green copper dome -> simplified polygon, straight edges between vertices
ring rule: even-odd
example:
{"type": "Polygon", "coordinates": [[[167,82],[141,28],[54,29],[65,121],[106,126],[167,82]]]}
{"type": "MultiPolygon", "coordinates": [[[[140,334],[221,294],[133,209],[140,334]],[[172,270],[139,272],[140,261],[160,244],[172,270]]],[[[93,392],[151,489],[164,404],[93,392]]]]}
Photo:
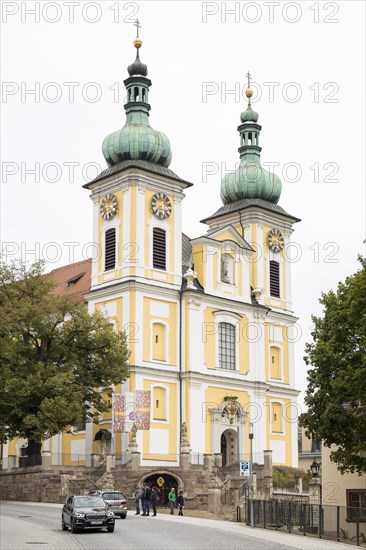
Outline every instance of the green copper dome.
{"type": "Polygon", "coordinates": [[[238,128],[240,135],[240,147],[238,150],[240,154],[240,165],[236,171],[226,174],[222,180],[221,185],[221,198],[224,204],[231,203],[241,199],[262,199],[272,203],[277,203],[280,197],[282,185],[281,181],[278,176],[265,170],[260,163],[260,157],[261,147],[259,147],[259,138],[261,126],[257,124],[259,114],[252,110],[249,100],[247,109],[242,113],[241,118],[242,123],[238,128]]]}
{"type": "Polygon", "coordinates": [[[147,77],[147,66],[140,61],[138,50],[142,44],[141,40],[136,39],[134,44],[137,49],[136,61],[128,67],[129,77],[124,82],[126,87],[127,97],[124,107],[126,111],[126,122],[123,128],[108,135],[104,140],[102,146],[102,151],[108,166],[112,166],[122,161],[129,160],[144,160],[159,164],[165,167],[170,165],[172,157],[170,143],[168,137],[161,132],[155,130],[150,126],[148,121],[150,106],[148,102],[148,95],[151,82],[147,77]]]}

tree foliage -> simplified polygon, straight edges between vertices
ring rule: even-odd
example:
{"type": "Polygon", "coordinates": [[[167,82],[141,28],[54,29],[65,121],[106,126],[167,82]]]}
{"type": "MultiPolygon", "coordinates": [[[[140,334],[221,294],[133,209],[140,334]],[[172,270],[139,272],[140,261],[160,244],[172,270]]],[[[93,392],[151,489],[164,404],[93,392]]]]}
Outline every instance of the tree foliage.
{"type": "Polygon", "coordinates": [[[5,441],[16,436],[24,437],[38,442],[70,428],[84,420],[98,421],[100,414],[110,408],[109,400],[103,399],[101,389],[106,389],[111,396],[111,385],[122,383],[128,376],[128,352],[125,334],[116,334],[108,319],[97,313],[90,315],[85,304],[76,305],[69,299],[54,295],[53,290],[55,285],[49,277],[43,274],[44,266],[41,261],[28,268],[23,264],[0,265],[0,440],[5,441]]]}
{"type": "Polygon", "coordinates": [[[336,446],[330,455],[332,461],[336,462],[341,472],[351,472],[366,473],[366,258],[359,258],[362,267],[354,275],[347,277],[344,283],[339,283],[337,290],[322,295],[320,302],[324,307],[323,317],[312,317],[314,328],[312,333],[313,343],[306,345],[306,364],[313,367],[308,373],[308,386],[305,399],[308,410],[300,418],[300,422],[307,430],[307,434],[322,440],[326,446],[336,446]]]}

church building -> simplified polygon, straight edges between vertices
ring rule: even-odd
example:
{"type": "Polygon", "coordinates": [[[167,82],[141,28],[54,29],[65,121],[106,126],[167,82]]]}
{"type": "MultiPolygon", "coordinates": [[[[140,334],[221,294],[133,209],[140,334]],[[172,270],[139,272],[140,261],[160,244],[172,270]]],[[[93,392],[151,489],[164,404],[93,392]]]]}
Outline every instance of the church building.
{"type": "MultiPolygon", "coordinates": [[[[202,221],[208,228],[203,234],[191,239],[182,232],[182,205],[186,192],[195,193],[191,183],[178,176],[169,168],[172,158],[169,138],[149,125],[149,81],[147,66],[139,60],[139,52],[142,42],[138,37],[134,42],[137,52],[136,59],[128,68],[129,77],[124,81],[127,93],[125,125],[105,138],[102,147],[108,168],[85,187],[90,190],[93,203],[93,238],[101,251],[99,261],[93,263],[91,287],[87,297],[90,310],[103,310],[119,330],[126,329],[130,351],[130,376],[123,388],[115,388],[115,394],[140,390],[151,390],[150,429],[136,431],[142,465],[178,464],[183,422],[193,455],[222,454],[223,465],[242,458],[249,453],[248,424],[253,423],[255,454],[271,448],[274,463],[297,466],[296,390],[294,384],[294,318],[291,300],[291,266],[285,254],[296,219],[277,204],[281,193],[281,181],[276,175],[268,173],[260,164],[260,130],[258,115],[250,105],[251,90],[247,89],[248,106],[242,114],[239,128],[240,144],[240,164],[237,170],[224,176],[221,186],[222,207],[202,221]]],[[[115,433],[114,450],[117,455],[127,450],[128,434],[115,433]]],[[[90,425],[86,432],[86,454],[92,451],[93,432],[99,427],[90,425]]]]}
{"type": "Polygon", "coordinates": [[[253,430],[253,453],[259,462],[262,450],[272,450],[273,463],[297,467],[297,394],[294,378],[294,326],[297,320],[293,313],[291,293],[291,265],[286,256],[294,224],[300,220],[287,212],[278,204],[281,193],[281,179],[261,167],[260,124],[250,102],[251,88],[246,89],[247,107],[241,115],[238,129],[240,163],[237,170],[223,176],[217,210],[201,221],[206,226],[201,235],[191,238],[182,232],[182,206],[186,193],[194,193],[193,185],[171,170],[171,149],[168,137],[149,125],[149,91],[151,84],[146,66],[138,57],[142,42],[138,37],[134,42],[137,59],[129,66],[126,81],[126,125],[105,137],[102,147],[107,167],[97,178],[85,185],[93,204],[93,242],[98,243],[99,258],[92,262],[89,291],[84,295],[90,312],[98,310],[106,314],[117,331],[126,331],[130,355],[130,376],[124,384],[114,388],[115,397],[124,398],[123,406],[145,398],[145,424],[136,424],[136,416],[124,417],[123,429],[115,431],[117,408],[103,416],[99,425],[89,424],[75,428],[73,433],[55,436],[43,445],[51,454],[51,464],[62,464],[62,456],[69,456],[67,463],[91,465],[90,457],[99,452],[97,432],[102,428],[112,433],[112,450],[121,465],[132,437],[136,440],[142,467],[178,467],[182,441],[189,442],[191,463],[202,464],[204,455],[221,456],[221,465],[249,459],[249,428],[253,430]]]}

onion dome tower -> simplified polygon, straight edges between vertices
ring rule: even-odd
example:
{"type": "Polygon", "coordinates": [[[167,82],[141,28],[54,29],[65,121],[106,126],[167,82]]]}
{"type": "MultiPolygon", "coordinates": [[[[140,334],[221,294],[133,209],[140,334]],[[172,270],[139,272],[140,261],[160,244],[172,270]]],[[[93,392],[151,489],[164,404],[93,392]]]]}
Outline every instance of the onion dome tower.
{"type": "Polygon", "coordinates": [[[261,127],[257,122],[259,114],[253,110],[251,106],[250,99],[253,93],[250,87],[250,75],[248,72],[248,87],[246,91],[246,96],[248,100],[248,104],[247,108],[241,115],[241,124],[238,128],[240,136],[240,146],[238,150],[240,154],[240,165],[236,171],[226,174],[221,183],[221,197],[224,204],[228,204],[241,199],[261,199],[273,203],[277,203],[280,197],[282,185],[278,176],[265,170],[260,163],[260,158],[261,148],[259,145],[259,139],[261,127]]]}
{"type": "Polygon", "coordinates": [[[142,42],[138,35],[139,24],[137,20],[137,37],[134,41],[134,45],[137,51],[135,61],[128,68],[129,77],[124,82],[127,93],[126,102],[124,106],[126,113],[126,122],[123,128],[108,135],[103,141],[102,150],[104,156],[109,167],[126,160],[146,160],[166,167],[170,165],[172,156],[169,138],[161,132],[154,130],[150,125],[148,120],[150,108],[148,97],[151,82],[147,77],[148,71],[146,65],[140,61],[139,52],[142,42]]]}

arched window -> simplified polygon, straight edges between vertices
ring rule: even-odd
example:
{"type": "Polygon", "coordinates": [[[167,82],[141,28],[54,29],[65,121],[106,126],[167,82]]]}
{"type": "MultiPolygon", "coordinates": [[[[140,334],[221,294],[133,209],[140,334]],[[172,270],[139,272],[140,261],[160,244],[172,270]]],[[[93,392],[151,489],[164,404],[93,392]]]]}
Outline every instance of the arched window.
{"type": "Polygon", "coordinates": [[[116,232],[115,228],[110,228],[112,229],[107,230],[105,234],[105,271],[110,270],[115,268],[116,258],[116,232]]]}
{"type": "Polygon", "coordinates": [[[166,270],[166,234],[164,230],[160,228],[156,227],[153,230],[153,268],[164,270],[166,270]]]}
{"type": "Polygon", "coordinates": [[[153,392],[153,420],[167,420],[166,409],[166,389],[161,387],[154,387],[153,392]]]}
{"type": "Polygon", "coordinates": [[[283,431],[283,423],[282,408],[282,404],[277,402],[273,402],[272,405],[271,409],[272,421],[272,432],[282,433],[283,431]]]}
{"type": "Polygon", "coordinates": [[[221,282],[227,283],[230,284],[234,284],[234,262],[233,257],[229,254],[224,253],[226,254],[222,254],[221,259],[221,265],[220,276],[221,282]]]}
{"type": "Polygon", "coordinates": [[[162,361],[166,360],[165,353],[165,326],[160,323],[154,323],[152,333],[153,338],[152,349],[152,360],[158,360],[162,361]]]}
{"type": "Polygon", "coordinates": [[[280,353],[280,349],[276,347],[271,347],[270,350],[270,377],[273,378],[280,379],[281,377],[280,353]]]}
{"type": "Polygon", "coordinates": [[[139,89],[140,88],[136,87],[134,89],[134,101],[138,102],[139,100],[139,89]]]}
{"type": "Polygon", "coordinates": [[[236,370],[236,327],[230,323],[222,322],[219,325],[219,367],[230,370],[236,370]]]}
{"type": "Polygon", "coordinates": [[[278,262],[271,259],[270,264],[270,295],[274,297],[280,297],[280,266],[278,262]]]}

